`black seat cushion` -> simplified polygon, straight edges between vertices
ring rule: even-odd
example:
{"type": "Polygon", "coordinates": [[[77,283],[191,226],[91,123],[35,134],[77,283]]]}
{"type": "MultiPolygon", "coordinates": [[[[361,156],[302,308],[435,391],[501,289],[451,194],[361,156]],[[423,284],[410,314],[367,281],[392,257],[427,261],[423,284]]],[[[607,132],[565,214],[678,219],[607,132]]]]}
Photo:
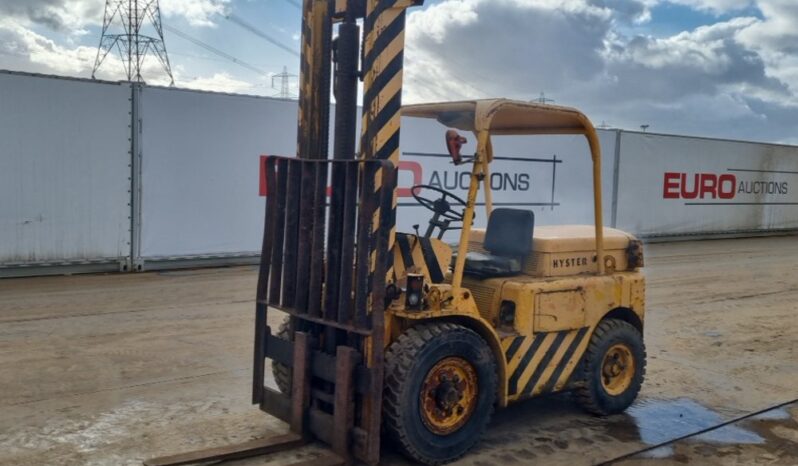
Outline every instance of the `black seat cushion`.
{"type": "Polygon", "coordinates": [[[514,275],[521,272],[522,264],[527,255],[531,252],[534,223],[534,215],[532,211],[504,208],[493,210],[489,219],[483,246],[490,254],[485,254],[474,252],[469,252],[466,257],[464,272],[466,274],[484,278],[514,275]]]}
{"type": "Polygon", "coordinates": [[[502,256],[526,256],[531,252],[534,223],[534,212],[527,210],[504,208],[496,208],[492,212],[489,219],[484,241],[484,248],[492,254],[502,256]]]}

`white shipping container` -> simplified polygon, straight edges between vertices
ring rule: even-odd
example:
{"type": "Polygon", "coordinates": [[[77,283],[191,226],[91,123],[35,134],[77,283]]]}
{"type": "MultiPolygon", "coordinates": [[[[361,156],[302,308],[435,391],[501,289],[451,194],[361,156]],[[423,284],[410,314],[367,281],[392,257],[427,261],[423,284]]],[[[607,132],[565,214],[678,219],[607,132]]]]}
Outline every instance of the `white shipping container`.
{"type": "Polygon", "coordinates": [[[259,161],[262,154],[296,154],[297,102],[293,101],[162,88],[144,87],[139,107],[142,120],[141,145],[142,164],[141,258],[148,259],[180,258],[201,255],[223,256],[258,251],[262,237],[264,201],[259,195],[259,161]]]}
{"type": "MultiPolygon", "coordinates": [[[[179,260],[203,259],[208,264],[254,256],[260,248],[265,203],[261,167],[263,155],[296,155],[297,102],[288,100],[0,72],[0,239],[0,274],[37,265],[126,264],[169,266],[179,260]]],[[[601,129],[604,223],[644,237],[701,236],[798,231],[798,147],[601,129]]],[[[586,142],[582,136],[501,136],[494,138],[495,162],[490,166],[494,205],[532,209],[539,224],[593,223],[591,162],[586,142]]],[[[415,184],[435,185],[465,199],[471,165],[453,166],[445,152],[444,135],[446,128],[432,120],[405,118],[402,123],[397,222],[399,231],[425,230],[431,213],[417,204],[409,189],[415,184]]],[[[475,226],[485,227],[484,198],[480,195],[475,226]]],[[[473,134],[464,134],[470,140],[463,153],[474,152],[473,134]]],[[[451,231],[445,238],[454,241],[458,231],[451,231]]]]}
{"type": "Polygon", "coordinates": [[[131,85],[43,77],[12,73],[0,73],[0,201],[0,266],[92,262],[123,262],[130,256],[130,209],[131,85]]]}
{"type": "Polygon", "coordinates": [[[620,227],[644,236],[697,235],[726,234],[738,232],[766,232],[798,229],[798,147],[719,140],[622,132],[620,158],[618,218],[620,227]]]}

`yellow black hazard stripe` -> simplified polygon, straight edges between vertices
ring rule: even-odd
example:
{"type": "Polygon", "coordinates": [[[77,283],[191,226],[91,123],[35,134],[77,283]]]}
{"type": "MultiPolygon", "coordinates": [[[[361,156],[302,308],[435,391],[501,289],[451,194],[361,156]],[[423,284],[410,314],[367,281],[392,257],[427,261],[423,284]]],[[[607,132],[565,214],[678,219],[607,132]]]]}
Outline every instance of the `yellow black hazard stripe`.
{"type": "Polygon", "coordinates": [[[412,254],[412,250],[411,245],[409,239],[410,235],[401,233],[397,233],[396,239],[399,249],[401,255],[403,268],[406,270],[414,266],[415,265],[414,260],[412,254]]]}
{"type": "Polygon", "coordinates": [[[365,28],[365,39],[363,48],[364,80],[363,119],[362,125],[363,137],[363,154],[365,158],[390,159],[395,165],[399,158],[399,136],[404,53],[406,8],[423,2],[408,0],[368,0],[364,24],[365,28]]]}
{"type": "Polygon", "coordinates": [[[422,253],[422,256],[429,275],[430,281],[433,283],[442,283],[445,277],[443,271],[437,258],[430,238],[423,237],[419,236],[418,238],[422,253]]]}
{"type": "MultiPolygon", "coordinates": [[[[362,158],[369,159],[391,160],[395,171],[399,160],[399,133],[401,113],[401,102],[405,37],[405,27],[406,9],[411,6],[422,4],[424,0],[367,0],[364,23],[363,66],[363,76],[364,88],[361,144],[362,158]]],[[[384,175],[378,172],[373,183],[375,192],[380,189],[384,175]]],[[[395,240],[395,224],[388,235],[388,249],[392,250],[395,240]]],[[[377,220],[380,216],[379,212],[375,212],[372,233],[376,235],[380,226],[377,220]]],[[[388,276],[393,276],[393,254],[388,254],[388,276]]],[[[397,200],[395,192],[391,207],[390,217],[395,218],[397,200]]],[[[376,259],[373,255],[371,271],[373,272],[376,259]]]]}
{"type": "Polygon", "coordinates": [[[405,276],[408,270],[417,266],[421,269],[432,283],[441,283],[445,280],[445,275],[430,239],[406,233],[396,232],[396,244],[398,247],[398,261],[394,262],[394,275],[390,278],[397,279],[405,276]],[[419,252],[420,256],[417,261],[414,257],[414,252],[419,252]]]}
{"type": "Polygon", "coordinates": [[[502,345],[507,363],[508,385],[508,395],[513,398],[524,398],[561,390],[567,383],[578,363],[589,341],[589,326],[578,329],[555,332],[540,333],[527,337],[511,337],[503,340],[502,345]]]}

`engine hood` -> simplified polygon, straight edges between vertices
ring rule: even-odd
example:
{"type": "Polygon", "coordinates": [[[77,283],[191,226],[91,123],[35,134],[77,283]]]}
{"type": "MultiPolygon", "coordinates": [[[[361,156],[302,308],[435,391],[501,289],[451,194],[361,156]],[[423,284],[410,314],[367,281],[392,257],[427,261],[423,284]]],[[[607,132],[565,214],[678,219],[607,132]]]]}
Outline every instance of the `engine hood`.
{"type": "MultiPolygon", "coordinates": [[[[576,251],[586,251],[595,249],[595,227],[591,225],[549,225],[545,226],[537,226],[534,231],[533,238],[533,250],[539,252],[554,253],[576,251]]],[[[617,229],[604,227],[604,246],[606,250],[626,249],[632,240],[636,240],[634,236],[617,229]]]]}

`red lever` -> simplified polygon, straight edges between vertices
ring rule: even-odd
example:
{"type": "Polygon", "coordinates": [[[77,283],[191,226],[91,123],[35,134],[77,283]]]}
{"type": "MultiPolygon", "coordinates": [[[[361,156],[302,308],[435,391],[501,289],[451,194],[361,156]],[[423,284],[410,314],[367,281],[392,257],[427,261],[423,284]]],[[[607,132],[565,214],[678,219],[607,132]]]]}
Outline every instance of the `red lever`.
{"type": "Polygon", "coordinates": [[[467,143],[467,139],[459,134],[457,131],[449,129],[446,133],[446,141],[447,149],[449,153],[452,158],[455,165],[459,165],[462,161],[460,152],[463,144],[467,143]]]}

